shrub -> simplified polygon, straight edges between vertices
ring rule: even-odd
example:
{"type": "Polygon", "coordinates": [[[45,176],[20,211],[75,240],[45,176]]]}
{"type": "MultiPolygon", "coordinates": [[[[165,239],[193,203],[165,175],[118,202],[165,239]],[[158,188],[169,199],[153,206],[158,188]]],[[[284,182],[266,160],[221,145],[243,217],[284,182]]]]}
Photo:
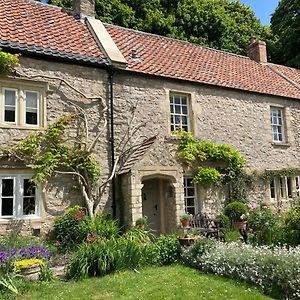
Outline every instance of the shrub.
{"type": "Polygon", "coordinates": [[[219,228],[223,228],[228,229],[230,225],[230,221],[229,217],[224,214],[220,214],[216,216],[215,221],[218,225],[219,228]]]}
{"type": "Polygon", "coordinates": [[[91,242],[98,238],[110,239],[110,238],[119,236],[119,229],[118,224],[116,220],[111,220],[108,216],[104,215],[96,215],[93,221],[89,216],[85,215],[84,209],[76,205],[75,207],[68,209],[66,213],[55,220],[54,225],[53,233],[53,237],[57,242],[60,248],[64,250],[71,250],[77,247],[85,241],[91,242]]]}
{"type": "Polygon", "coordinates": [[[295,246],[300,244],[300,206],[298,205],[288,210],[285,220],[285,241],[287,244],[295,246]]]}
{"type": "Polygon", "coordinates": [[[260,245],[268,245],[283,244],[285,240],[284,234],[284,230],[282,222],[280,215],[273,213],[271,209],[267,208],[261,208],[263,209],[255,208],[251,213],[248,219],[249,226],[254,232],[253,243],[260,245]]]}
{"type": "Polygon", "coordinates": [[[76,205],[75,207],[68,209],[66,213],[56,219],[54,223],[53,229],[53,233],[54,237],[57,241],[58,245],[63,249],[68,250],[75,248],[79,244],[86,240],[87,235],[89,234],[89,230],[88,226],[83,226],[82,221],[84,217],[84,212],[82,208],[76,205]]]}
{"type": "Polygon", "coordinates": [[[154,246],[156,250],[157,256],[157,263],[160,265],[168,265],[179,262],[180,258],[180,245],[175,235],[162,235],[157,238],[157,239],[154,246]]]}
{"type": "Polygon", "coordinates": [[[5,75],[7,75],[13,72],[14,68],[19,65],[19,55],[15,54],[5,53],[7,52],[2,52],[0,48],[0,74],[5,75]]]}
{"type": "Polygon", "coordinates": [[[242,215],[247,213],[248,209],[246,205],[242,202],[238,201],[234,201],[226,205],[224,209],[224,214],[233,222],[241,221],[240,218],[242,215]]]}
{"type": "Polygon", "coordinates": [[[245,281],[256,284],[260,287],[267,293],[273,295],[277,299],[299,299],[300,295],[300,282],[299,278],[300,258],[300,247],[287,249],[279,247],[275,247],[272,249],[265,247],[255,247],[245,244],[215,242],[215,246],[204,252],[193,248],[197,245],[187,250],[183,253],[183,257],[190,262],[191,265],[205,272],[210,272],[219,275],[223,275],[231,278],[245,281]]]}

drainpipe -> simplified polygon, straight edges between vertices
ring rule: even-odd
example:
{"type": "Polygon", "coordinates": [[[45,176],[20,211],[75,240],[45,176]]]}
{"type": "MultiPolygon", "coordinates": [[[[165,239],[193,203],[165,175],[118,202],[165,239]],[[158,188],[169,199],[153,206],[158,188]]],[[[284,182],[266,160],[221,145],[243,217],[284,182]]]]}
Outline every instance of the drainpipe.
{"type": "MultiPolygon", "coordinates": [[[[110,116],[110,136],[111,156],[111,170],[112,172],[115,162],[115,156],[114,135],[114,104],[113,83],[113,78],[114,72],[115,72],[113,68],[109,68],[107,72],[108,72],[109,90],[110,116]]],[[[113,176],[112,181],[112,190],[111,188],[112,194],[112,214],[113,218],[116,218],[116,180],[115,176],[113,176]]]]}

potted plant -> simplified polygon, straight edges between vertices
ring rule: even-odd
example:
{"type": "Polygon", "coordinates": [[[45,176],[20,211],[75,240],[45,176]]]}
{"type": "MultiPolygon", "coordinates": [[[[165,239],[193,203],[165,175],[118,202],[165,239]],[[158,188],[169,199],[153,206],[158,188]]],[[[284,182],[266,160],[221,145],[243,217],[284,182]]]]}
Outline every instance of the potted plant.
{"type": "Polygon", "coordinates": [[[231,224],[234,229],[240,229],[242,225],[245,221],[240,218],[248,212],[248,209],[245,203],[239,201],[235,201],[226,205],[224,209],[224,214],[230,218],[231,224]]]}
{"type": "Polygon", "coordinates": [[[189,226],[190,216],[189,214],[184,214],[180,216],[180,219],[181,225],[184,229],[185,228],[189,226]]]}
{"type": "Polygon", "coordinates": [[[138,227],[142,229],[144,229],[146,227],[147,223],[147,218],[148,220],[147,216],[143,216],[137,219],[135,225],[136,223],[136,227],[138,227]]]}

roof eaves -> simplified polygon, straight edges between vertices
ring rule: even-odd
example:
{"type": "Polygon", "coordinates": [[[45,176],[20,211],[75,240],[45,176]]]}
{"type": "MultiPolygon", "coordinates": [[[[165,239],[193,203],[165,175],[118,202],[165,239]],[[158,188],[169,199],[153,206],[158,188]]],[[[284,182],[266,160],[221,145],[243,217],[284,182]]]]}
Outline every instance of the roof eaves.
{"type": "Polygon", "coordinates": [[[37,54],[49,57],[52,57],[66,59],[72,61],[90,63],[98,65],[107,65],[109,64],[107,59],[88,56],[83,55],[74,53],[67,52],[63,52],[55,49],[39,47],[40,46],[33,46],[16,42],[6,41],[0,39],[0,47],[15,50],[17,50],[21,52],[25,52],[31,54],[37,54]]]}
{"type": "Polygon", "coordinates": [[[224,88],[232,90],[236,90],[242,92],[248,92],[262,95],[278,97],[282,97],[295,100],[300,100],[300,95],[299,93],[299,97],[289,95],[277,94],[273,94],[266,92],[257,91],[249,89],[236,86],[231,86],[222,84],[212,83],[190,79],[187,79],[178,77],[174,77],[170,75],[158,74],[151,74],[147,72],[143,71],[126,68],[127,69],[123,69],[123,71],[134,72],[132,73],[137,73],[144,76],[159,77],[167,78],[173,80],[177,80],[191,83],[196,84],[201,84],[209,86],[213,86],[221,88],[224,88]]]}

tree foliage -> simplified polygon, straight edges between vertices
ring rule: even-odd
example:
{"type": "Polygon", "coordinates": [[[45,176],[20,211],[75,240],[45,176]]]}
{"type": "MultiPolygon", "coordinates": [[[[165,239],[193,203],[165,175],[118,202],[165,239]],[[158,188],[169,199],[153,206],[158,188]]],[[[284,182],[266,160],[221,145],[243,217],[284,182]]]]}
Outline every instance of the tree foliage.
{"type": "Polygon", "coordinates": [[[13,72],[14,68],[18,65],[19,65],[19,55],[15,54],[5,53],[7,52],[2,52],[0,48],[0,74],[4,75],[8,75],[13,72]]]}
{"type": "MultiPolygon", "coordinates": [[[[185,40],[214,48],[239,54],[245,54],[250,37],[254,35],[265,40],[271,38],[271,33],[268,29],[261,25],[251,9],[238,1],[222,0],[146,0],[96,0],[96,17],[106,22],[143,31],[185,40]]],[[[71,0],[52,0],[52,4],[69,8],[71,8],[71,0]]]]}
{"type": "Polygon", "coordinates": [[[273,58],[274,61],[281,64],[285,64],[294,67],[300,68],[300,4],[300,0],[281,0],[273,15],[271,19],[271,28],[273,32],[277,35],[277,40],[275,44],[273,58]]]}

